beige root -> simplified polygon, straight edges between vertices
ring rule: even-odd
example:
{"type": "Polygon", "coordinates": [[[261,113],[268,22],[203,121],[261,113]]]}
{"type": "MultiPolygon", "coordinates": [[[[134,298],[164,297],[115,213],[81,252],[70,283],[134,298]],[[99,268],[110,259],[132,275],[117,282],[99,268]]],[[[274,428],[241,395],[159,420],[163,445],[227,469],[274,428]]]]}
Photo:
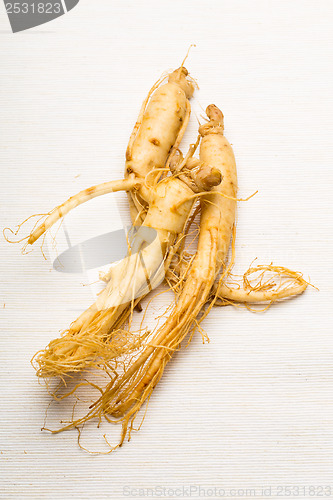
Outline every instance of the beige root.
{"type": "MultiPolygon", "coordinates": [[[[144,102],[130,138],[126,153],[125,177],[133,173],[137,179],[144,179],[149,172],[156,170],[157,177],[161,175],[159,170],[168,167],[168,162],[178,148],[187,126],[190,115],[190,105],[189,100],[193,94],[195,85],[194,80],[190,78],[186,69],[182,66],[169,75],[167,84],[161,85],[163,79],[158,81],[152,88],[144,102]]],[[[144,193],[140,190],[135,193],[129,193],[129,199],[132,222],[136,224],[142,224],[148,205],[148,201],[144,193]]]]}
{"type": "MultiPolygon", "coordinates": [[[[144,220],[146,225],[157,229],[160,246],[162,250],[162,260],[168,261],[167,256],[173,245],[177,244],[178,233],[184,229],[180,212],[186,213],[192,207],[193,201],[190,196],[194,193],[185,183],[175,178],[168,185],[181,186],[181,192],[186,188],[184,206],[170,210],[175,204],[170,201],[164,213],[159,208],[163,202],[166,186],[162,183],[152,190],[146,184],[147,176],[154,170],[157,174],[149,178],[155,186],[167,161],[177,149],[188,123],[190,112],[189,100],[194,90],[194,81],[189,77],[186,69],[182,66],[169,75],[168,83],[161,85],[162,81],[156,82],[144,102],[137,122],[133,130],[126,154],[126,179],[122,181],[115,181],[88,189],[76,195],[50,213],[44,222],[30,235],[28,243],[32,244],[61,217],[80,204],[96,196],[120,189],[130,192],[131,219],[140,225],[144,220]],[[164,229],[168,223],[177,227],[164,229]],[[164,220],[165,216],[171,220],[166,224],[164,220]]],[[[108,338],[110,330],[121,327],[140,300],[154,285],[151,279],[153,271],[158,275],[156,261],[162,261],[153,253],[147,254],[147,249],[142,248],[125,263],[112,271],[111,275],[115,276],[118,270],[117,280],[113,280],[100,295],[97,301],[74,322],[61,338],[54,341],[36,357],[39,376],[62,375],[72,370],[77,371],[95,361],[97,349],[91,349],[91,338],[97,335],[97,344],[104,338],[108,338]],[[67,362],[64,361],[63,344],[68,343],[65,349],[67,362]],[[125,295],[130,301],[124,300],[122,287],[125,287],[125,295]],[[141,261],[144,257],[145,261],[143,267],[141,261]]],[[[207,183],[207,189],[220,180],[212,177],[207,183]]],[[[197,173],[198,179],[212,174],[207,170],[202,177],[200,168],[197,173]]],[[[183,195],[175,192],[175,200],[183,200],[183,195]]]]}
{"type": "Polygon", "coordinates": [[[301,274],[281,266],[275,266],[271,265],[261,265],[254,267],[250,267],[243,276],[243,287],[236,288],[226,283],[215,284],[212,291],[215,298],[216,298],[215,305],[227,305],[231,303],[261,303],[268,302],[272,303],[282,299],[288,298],[302,294],[308,286],[308,282],[303,278],[301,274]],[[250,276],[256,274],[255,283],[250,280],[250,276]],[[267,277],[266,273],[271,273],[267,277]]]}
{"type": "Polygon", "coordinates": [[[63,203],[52,210],[48,215],[44,222],[35,229],[30,235],[28,240],[28,244],[32,244],[49,229],[60,219],[66,215],[70,211],[80,205],[96,197],[113,192],[117,192],[122,190],[129,191],[137,189],[140,185],[138,181],[132,177],[127,179],[111,181],[89,187],[73,196],[63,203]]]}
{"type": "MultiPolygon", "coordinates": [[[[135,417],[145,401],[149,401],[152,392],[161,377],[168,362],[188,333],[200,327],[200,323],[212,306],[228,295],[246,301],[250,297],[252,301],[264,299],[275,300],[303,291],[307,284],[300,274],[281,267],[271,265],[251,267],[243,276],[243,289],[231,289],[224,281],[229,275],[234,258],[234,225],[237,190],[236,166],[232,150],[223,134],[223,115],[215,106],[209,106],[206,111],[210,121],[199,129],[203,138],[200,150],[200,161],[189,157],[175,164],[171,163],[171,169],[182,181],[185,174],[184,183],[194,191],[200,192],[202,186],[199,174],[194,188],[191,171],[198,167],[205,168],[210,164],[212,178],[217,178],[216,168],[223,179],[221,184],[201,197],[201,221],[197,252],[190,258],[180,260],[180,269],[178,283],[182,282],[177,302],[163,326],[141,343],[136,356],[125,361],[123,374],[112,380],[104,389],[100,389],[101,395],[84,417],[75,419],[60,429],[51,432],[57,433],[70,428],[81,426],[86,422],[96,418],[100,421],[103,415],[107,421],[122,424],[122,432],[120,442],[114,447],[110,447],[110,452],[122,445],[126,437],[130,439],[135,417]],[[226,266],[226,260],[232,232],[233,233],[231,262],[226,266]],[[215,280],[222,267],[222,275],[214,285],[215,280]],[[181,276],[181,266],[185,267],[185,276],[181,276]],[[208,300],[210,303],[207,309],[203,309],[208,300]],[[267,276],[267,271],[274,276],[267,276]],[[278,276],[281,282],[276,282],[278,276]]],[[[181,200],[174,206],[178,209],[186,202],[181,200]]]]}
{"type": "MultiPolygon", "coordinates": [[[[152,189],[148,198],[149,208],[143,227],[133,242],[130,255],[116,267],[111,269],[108,278],[111,278],[106,287],[102,292],[95,303],[74,322],[63,336],[51,342],[47,348],[39,353],[35,359],[37,366],[37,374],[43,377],[62,376],[96,364],[98,356],[105,363],[113,359],[114,349],[111,332],[120,327],[132,312],[135,305],[153,288],[159,283],[164,276],[164,264],[171,248],[177,241],[178,236],[183,232],[194,202],[192,198],[193,191],[186,184],[176,177],[168,177],[161,181],[152,189]],[[142,235],[142,231],[147,228],[153,228],[156,232],[155,244],[147,246],[146,242],[142,235]],[[99,351],[94,347],[105,341],[109,343],[108,347],[99,351]],[[183,201],[177,209],[174,207],[183,201]]],[[[220,179],[212,174],[211,169],[204,168],[211,180],[207,187],[212,188],[220,179]]],[[[125,344],[125,350],[130,348],[131,344],[125,344]]],[[[118,349],[118,337],[116,333],[117,345],[118,349]]]]}
{"type": "Polygon", "coordinates": [[[135,417],[143,403],[149,396],[161,377],[167,362],[171,359],[173,351],[179,348],[180,344],[190,330],[198,324],[197,317],[205,304],[218,271],[225,260],[230,242],[232,228],[234,223],[236,202],[234,200],[237,194],[237,183],[235,159],[231,147],[223,134],[223,114],[213,106],[208,106],[207,111],[210,122],[199,130],[203,137],[200,149],[200,161],[219,170],[223,179],[222,183],[201,199],[201,221],[197,252],[189,269],[183,289],[172,312],[164,324],[148,342],[158,347],[147,346],[144,351],[114,387],[108,387],[96,405],[103,414],[107,414],[122,419],[123,423],[122,443],[125,438],[128,425],[135,417]]]}
{"type": "Polygon", "coordinates": [[[28,240],[26,244],[32,244],[59,220],[71,210],[83,203],[101,195],[122,190],[129,192],[129,196],[132,221],[137,225],[142,223],[148,208],[148,193],[144,182],[147,175],[155,169],[157,177],[161,175],[160,171],[168,168],[168,162],[178,147],[183,136],[189,120],[190,112],[190,106],[189,101],[194,91],[195,84],[193,79],[189,77],[187,70],[182,66],[169,75],[167,84],[161,85],[165,77],[161,79],[153,86],[144,102],[130,138],[126,154],[126,164],[125,175],[126,179],[106,182],[99,185],[90,187],[73,196],[47,214],[44,222],[31,232],[29,236],[18,241],[28,240]]]}
{"type": "Polygon", "coordinates": [[[209,106],[206,111],[211,120],[209,126],[204,126],[200,131],[203,136],[200,151],[200,160],[203,164],[219,170],[223,179],[222,183],[201,199],[202,212],[201,217],[201,227],[198,244],[198,249],[186,277],[185,284],[174,308],[163,326],[144,343],[137,358],[128,364],[123,375],[107,386],[102,395],[84,418],[78,419],[60,430],[64,430],[82,424],[88,420],[104,415],[107,420],[111,418],[121,421],[123,426],[122,436],[119,445],[123,443],[127,433],[129,423],[131,431],[134,418],[144,402],[149,397],[162,375],[166,365],[185,337],[199,322],[198,316],[206,302],[219,269],[224,262],[228,251],[235,214],[237,184],[235,160],[231,147],[223,135],[223,117],[221,112],[217,113],[215,107],[209,106]]]}

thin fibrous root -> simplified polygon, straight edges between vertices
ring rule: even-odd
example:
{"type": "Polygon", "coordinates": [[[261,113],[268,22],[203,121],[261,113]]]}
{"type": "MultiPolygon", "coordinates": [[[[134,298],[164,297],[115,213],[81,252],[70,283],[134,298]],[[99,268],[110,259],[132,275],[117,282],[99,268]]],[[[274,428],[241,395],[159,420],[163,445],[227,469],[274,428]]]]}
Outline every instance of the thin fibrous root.
{"type": "Polygon", "coordinates": [[[283,299],[302,294],[309,284],[303,277],[301,273],[293,271],[283,266],[276,266],[270,264],[268,265],[259,265],[255,267],[251,267],[243,274],[243,288],[239,284],[237,288],[233,287],[227,283],[216,284],[213,289],[213,296],[216,300],[215,305],[241,304],[273,302],[283,299]]]}
{"type": "Polygon", "coordinates": [[[36,370],[36,374],[40,377],[48,378],[57,376],[62,377],[70,371],[71,376],[76,373],[81,371],[89,365],[90,367],[102,364],[107,366],[111,361],[125,354],[127,355],[139,348],[147,333],[132,334],[124,330],[117,330],[101,339],[98,335],[74,335],[70,332],[50,342],[46,349],[36,353],[32,359],[32,363],[36,370]]]}
{"type": "Polygon", "coordinates": [[[141,184],[137,179],[129,178],[126,179],[111,181],[100,184],[86,189],[78,193],[70,198],[62,204],[53,209],[42,224],[32,231],[28,240],[28,244],[32,244],[52,226],[61,218],[65,216],[70,211],[80,205],[96,197],[113,192],[116,192],[121,190],[128,191],[134,190],[141,184]]]}

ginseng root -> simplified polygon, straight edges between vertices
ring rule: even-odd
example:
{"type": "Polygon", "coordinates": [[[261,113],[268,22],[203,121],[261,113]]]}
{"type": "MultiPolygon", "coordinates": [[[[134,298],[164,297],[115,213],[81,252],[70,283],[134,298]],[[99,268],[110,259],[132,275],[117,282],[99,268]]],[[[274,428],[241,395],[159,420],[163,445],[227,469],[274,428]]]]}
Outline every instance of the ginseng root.
{"type": "Polygon", "coordinates": [[[267,302],[272,303],[279,300],[302,294],[308,286],[308,283],[301,274],[281,266],[275,266],[271,265],[259,265],[255,267],[250,267],[243,276],[243,287],[236,288],[228,283],[215,284],[212,291],[215,299],[215,305],[241,304],[242,303],[246,304],[263,303],[267,302]],[[250,279],[251,275],[255,275],[254,282],[250,279]]]}
{"type": "Polygon", "coordinates": [[[123,375],[107,386],[88,414],[61,429],[64,430],[81,424],[90,419],[104,415],[106,419],[112,418],[122,422],[123,429],[120,445],[124,442],[130,423],[130,430],[134,419],[144,402],[151,394],[162,375],[167,362],[171,359],[173,352],[179,348],[180,344],[192,328],[198,324],[197,318],[208,298],[218,271],[225,260],[230,242],[235,216],[237,183],[235,159],[230,145],[223,135],[223,114],[214,106],[209,106],[206,112],[211,121],[200,128],[202,139],[200,150],[200,160],[203,165],[209,165],[220,172],[223,179],[222,183],[212,189],[210,193],[201,197],[201,222],[197,253],[187,274],[185,284],[174,308],[163,326],[158,331],[146,340],[141,348],[138,356],[127,365],[123,375]]]}
{"type": "MultiPolygon", "coordinates": [[[[201,198],[201,219],[197,253],[189,265],[183,285],[175,306],[165,323],[150,337],[145,340],[138,356],[127,365],[123,375],[104,389],[100,398],[92,405],[89,413],[83,418],[79,419],[64,428],[69,428],[74,425],[79,425],[93,418],[103,416],[108,420],[122,422],[122,435],[118,446],[122,446],[127,434],[130,439],[134,419],[145,401],[149,398],[153,390],[162,376],[166,365],[187,335],[197,327],[217,300],[216,295],[205,311],[204,306],[208,302],[215,280],[222,267],[222,275],[218,279],[218,291],[230,271],[233,261],[227,267],[226,260],[234,225],[237,193],[237,180],[235,160],[232,150],[223,133],[223,115],[216,106],[212,105],[207,108],[208,123],[199,128],[202,139],[200,150],[200,161],[205,165],[210,165],[219,170],[223,178],[223,182],[201,198]]],[[[267,293],[274,284],[266,282],[262,278],[258,288],[253,287],[252,294],[267,293]]],[[[289,277],[296,279],[299,286],[298,291],[303,290],[306,284],[299,274],[289,271],[289,277]]],[[[249,277],[252,272],[265,270],[258,267],[249,270],[244,278],[248,289],[250,285],[249,277]]],[[[268,269],[275,272],[286,272],[285,268],[274,268],[273,266],[268,269]]],[[[296,292],[296,288],[287,286],[288,294],[296,292]]],[[[281,295],[283,290],[278,289],[277,293],[281,295]]]]}
{"type": "MultiPolygon", "coordinates": [[[[85,369],[99,368],[112,379],[103,389],[92,382],[92,386],[99,390],[100,396],[90,407],[85,416],[75,419],[53,433],[84,425],[87,421],[104,417],[107,421],[123,425],[120,442],[112,450],[123,444],[126,436],[130,439],[135,417],[162,377],[165,367],[187,336],[190,342],[195,331],[199,330],[206,341],[201,323],[214,305],[240,304],[271,303],[303,293],[308,284],[301,274],[280,266],[266,265],[251,266],[243,276],[242,285],[233,282],[231,271],[235,257],[235,219],[237,196],[237,176],[235,158],[231,147],[224,135],[224,120],[222,112],[214,105],[207,106],[207,122],[199,127],[199,136],[184,158],[178,149],[190,117],[190,101],[196,84],[182,64],[179,68],[156,82],[143,103],[126,150],[125,179],[103,183],[80,192],[47,214],[45,219],[27,238],[27,244],[32,244],[58,220],[79,205],[97,196],[121,190],[128,193],[131,218],[134,226],[130,235],[128,255],[100,278],[107,284],[93,305],[81,314],[59,338],[52,340],[46,348],[35,355],[34,363],[38,376],[47,378],[58,376],[66,383],[65,377],[85,369]],[[178,296],[168,311],[169,315],[164,323],[151,332],[140,327],[139,332],[131,332],[132,311],[150,291],[163,281],[165,276],[178,296]],[[200,212],[197,251],[192,255],[184,250],[185,238],[197,212],[200,212]],[[200,142],[200,159],[193,156],[200,142]],[[193,205],[198,199],[200,203],[193,213],[193,205]],[[230,241],[232,252],[228,260],[230,241]]],[[[79,384],[68,394],[74,394],[79,384]]]]}
{"type": "MultiPolygon", "coordinates": [[[[145,179],[148,173],[155,171],[157,177],[161,175],[161,170],[168,169],[168,162],[176,152],[188,124],[191,110],[189,100],[193,94],[195,86],[194,80],[190,77],[186,69],[182,66],[168,76],[168,83],[161,85],[163,78],[153,86],[144,102],[130,138],[126,153],[125,177],[133,173],[137,179],[145,179]]],[[[148,201],[144,192],[129,193],[130,212],[133,224],[137,225],[142,223],[148,208],[148,201]]]]}
{"type": "Polygon", "coordinates": [[[42,224],[37,227],[30,235],[28,240],[28,244],[33,244],[49,229],[60,219],[66,215],[70,211],[80,205],[96,197],[113,192],[117,192],[122,190],[127,191],[135,190],[139,188],[140,184],[137,180],[132,177],[127,179],[111,181],[87,188],[73,196],[63,203],[52,210],[42,224]]]}
{"type": "MultiPolygon", "coordinates": [[[[98,362],[108,363],[114,357],[114,353],[119,344],[119,333],[116,329],[120,327],[133,310],[134,306],[153,288],[164,279],[164,267],[169,251],[183,232],[194,202],[193,191],[189,185],[176,177],[172,176],[159,181],[148,196],[149,208],[143,225],[134,237],[129,256],[110,270],[107,285],[98,298],[95,304],[82,314],[61,337],[52,341],[44,351],[39,352],[35,359],[37,366],[37,374],[42,377],[61,376],[93,366],[98,362]],[[156,232],[156,236],[151,244],[147,245],[144,231],[150,228],[156,232]],[[116,346],[113,346],[112,331],[115,331],[116,346]],[[103,349],[98,348],[104,340],[108,345],[103,349]]],[[[205,167],[203,176],[200,168],[196,171],[198,186],[202,187],[204,177],[206,176],[205,186],[208,191],[221,182],[220,172],[213,167],[205,167]]],[[[191,181],[195,184],[195,176],[192,172],[191,181]]],[[[131,343],[123,346],[125,350],[131,347],[131,343]]]]}

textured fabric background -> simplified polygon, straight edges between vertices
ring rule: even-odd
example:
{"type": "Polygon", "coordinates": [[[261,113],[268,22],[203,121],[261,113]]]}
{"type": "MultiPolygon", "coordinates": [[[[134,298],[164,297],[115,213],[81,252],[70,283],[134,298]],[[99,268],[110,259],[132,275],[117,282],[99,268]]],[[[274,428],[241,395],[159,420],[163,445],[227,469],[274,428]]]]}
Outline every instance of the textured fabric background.
{"type": "MultiPolygon", "coordinates": [[[[18,34],[11,33],[4,6],[0,4],[1,108],[1,226],[13,226],[34,213],[45,212],[86,186],[122,176],[127,141],[144,96],[163,71],[179,66],[191,42],[196,44],[185,64],[201,86],[193,103],[192,119],[183,144],[183,150],[194,139],[202,110],[213,101],[225,112],[225,134],[233,145],[237,161],[240,196],[246,197],[258,188],[258,194],[248,202],[239,204],[237,219],[237,272],[244,272],[256,256],[259,264],[273,262],[303,272],[321,291],[310,289],[302,296],[258,314],[231,307],[214,309],[203,325],[212,342],[203,345],[199,335],[171,361],[151,399],[146,419],[139,433],[114,454],[93,456],[78,449],[76,430],[54,436],[40,430],[50,398],[35,376],[29,359],[72,321],[81,309],[91,302],[91,288],[82,286],[83,279],[51,271],[51,262],[43,259],[38,247],[30,254],[22,257],[19,246],[9,245],[1,237],[0,455],[1,499],[119,499],[125,496],[170,498],[175,496],[242,498],[287,496],[291,485],[293,497],[312,498],[312,487],[333,486],[333,454],[332,219],[332,32],[333,10],[330,0],[174,1],[81,1],[71,12],[48,24],[18,34]]],[[[108,231],[128,221],[126,198],[122,194],[113,199],[90,202],[89,209],[72,216],[70,237],[77,238],[76,231],[93,235],[94,227],[108,231]]],[[[106,450],[100,432],[90,425],[83,443],[93,450],[106,450]]],[[[147,323],[162,312],[172,294],[155,299],[147,323]]],[[[54,407],[52,417],[59,421],[66,413],[65,402],[54,407]]],[[[114,443],[120,430],[108,425],[102,429],[114,443]]]]}

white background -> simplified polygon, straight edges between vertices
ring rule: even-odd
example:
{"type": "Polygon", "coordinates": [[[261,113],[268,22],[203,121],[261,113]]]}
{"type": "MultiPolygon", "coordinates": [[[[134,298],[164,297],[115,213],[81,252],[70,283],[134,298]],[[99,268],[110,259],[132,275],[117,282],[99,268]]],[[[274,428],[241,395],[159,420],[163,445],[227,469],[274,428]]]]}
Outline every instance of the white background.
{"type": "MultiPolygon", "coordinates": [[[[75,9],[49,24],[12,35],[4,7],[0,4],[1,98],[1,226],[14,226],[32,213],[45,212],[86,186],[122,177],[126,144],[142,101],[151,85],[163,71],[179,65],[191,43],[195,43],[186,65],[200,85],[184,147],[195,137],[200,110],[213,101],[225,114],[226,135],[234,147],[238,168],[240,196],[246,197],[258,188],[258,195],[238,207],[237,271],[243,272],[256,256],[259,263],[275,262],[303,272],[321,291],[310,289],[299,298],[275,306],[261,315],[230,307],[213,310],[203,324],[212,342],[202,346],[200,335],[170,363],[153,395],[142,430],[114,454],[93,456],[78,449],[76,430],[54,436],[40,431],[49,398],[30,365],[30,357],[64,329],[90,299],[80,282],[51,270],[51,261],[45,262],[38,248],[27,256],[20,255],[20,247],[1,241],[0,438],[1,482],[0,497],[7,499],[122,498],[123,493],[139,494],[138,488],[195,486],[223,488],[236,498],[250,498],[250,493],[229,491],[256,488],[258,497],[263,487],[272,486],[272,499],[278,486],[333,486],[333,467],[332,208],[332,56],[333,5],[329,0],[137,1],[81,0],[75,9]]],[[[121,218],[116,214],[102,218],[107,231],[127,218],[126,198],[119,196],[121,218]]],[[[155,301],[152,314],[159,312],[164,299],[155,301]]],[[[106,428],[111,440],[117,438],[116,428],[106,428]]],[[[99,450],[97,436],[88,443],[99,450]]],[[[78,224],[85,228],[85,219],[78,217],[78,224]]]]}

